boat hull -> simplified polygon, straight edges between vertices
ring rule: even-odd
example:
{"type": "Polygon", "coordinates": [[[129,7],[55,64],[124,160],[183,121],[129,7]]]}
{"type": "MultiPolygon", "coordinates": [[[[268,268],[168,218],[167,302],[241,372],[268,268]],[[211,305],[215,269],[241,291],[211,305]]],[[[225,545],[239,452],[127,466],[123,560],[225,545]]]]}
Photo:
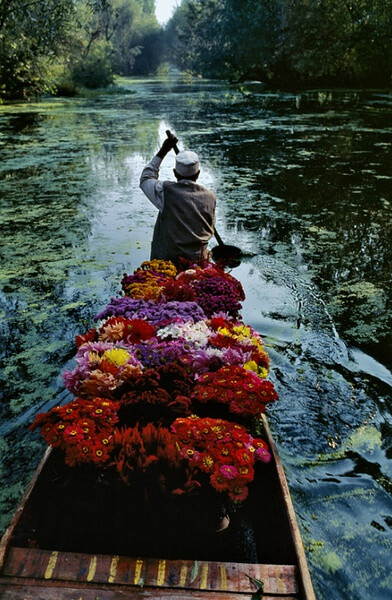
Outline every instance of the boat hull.
{"type": "MultiPolygon", "coordinates": [[[[257,591],[257,581],[261,581],[264,589],[263,598],[299,599],[314,600],[314,595],[301,538],[282,465],[265,418],[263,434],[271,449],[272,459],[268,465],[261,465],[263,472],[257,475],[248,500],[244,517],[251,523],[258,556],[258,563],[230,560],[230,548],[220,545],[212,558],[209,548],[195,550],[176,541],[165,545],[165,524],[156,536],[141,519],[139,530],[146,528],[145,540],[137,532],[136,521],[126,523],[121,534],[122,515],[113,499],[109,530],[113,531],[112,523],[120,519],[120,526],[112,540],[106,534],[90,539],[90,530],[105,532],[105,525],[93,510],[93,522],[84,530],[80,521],[72,524],[73,514],[64,515],[64,508],[69,502],[60,502],[62,481],[56,487],[58,460],[55,452],[47,451],[0,544],[0,597],[10,600],[36,598],[55,600],[59,598],[114,600],[121,598],[175,598],[182,599],[223,598],[227,600],[252,597],[257,591]],[[124,540],[129,540],[129,547],[124,546],[124,540]]],[[[113,490],[108,489],[108,499],[113,490]]]]}

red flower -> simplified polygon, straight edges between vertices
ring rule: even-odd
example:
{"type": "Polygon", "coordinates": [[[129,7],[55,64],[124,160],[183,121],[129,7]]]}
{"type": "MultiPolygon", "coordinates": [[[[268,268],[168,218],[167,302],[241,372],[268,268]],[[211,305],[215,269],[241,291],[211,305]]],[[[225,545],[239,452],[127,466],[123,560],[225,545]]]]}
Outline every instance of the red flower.
{"type": "Polygon", "coordinates": [[[196,297],[196,293],[195,292],[190,285],[180,280],[176,281],[169,281],[164,285],[163,294],[167,302],[172,301],[194,301],[196,297]]]}
{"type": "Polygon", "coordinates": [[[260,439],[255,439],[240,425],[219,419],[201,418],[193,416],[186,418],[179,418],[172,425],[173,436],[176,444],[180,450],[180,454],[188,463],[193,479],[200,479],[200,473],[210,474],[210,482],[213,488],[220,492],[226,491],[232,500],[239,501],[247,496],[247,484],[254,479],[254,464],[256,460],[264,460],[264,456],[259,456],[258,453],[265,452],[265,443],[260,439]]]}
{"type": "Polygon", "coordinates": [[[199,377],[192,396],[193,399],[204,404],[210,402],[223,404],[228,408],[231,413],[238,414],[244,417],[256,416],[265,411],[265,403],[276,400],[278,396],[272,383],[268,381],[260,379],[256,374],[239,366],[226,365],[214,372],[208,372],[199,377]],[[236,383],[233,387],[233,378],[236,383]]]}
{"type": "MultiPolygon", "coordinates": [[[[117,431],[114,437],[114,458],[117,469],[121,477],[126,483],[131,484],[135,477],[146,476],[153,465],[159,467],[159,472],[169,478],[171,470],[174,472],[180,469],[181,463],[178,448],[175,443],[173,434],[167,429],[163,427],[156,427],[151,423],[142,428],[138,427],[130,428],[117,431]]],[[[157,479],[155,469],[153,479],[157,479]]]]}
{"type": "Polygon", "coordinates": [[[127,323],[124,339],[129,342],[135,344],[139,343],[144,340],[148,340],[156,334],[156,328],[145,320],[141,319],[132,319],[127,323]]]}
{"type": "Polygon", "coordinates": [[[113,441],[114,427],[118,420],[117,411],[119,407],[118,403],[100,398],[95,398],[88,402],[80,399],[75,400],[62,407],[57,407],[46,413],[39,414],[30,428],[34,429],[40,427],[42,434],[49,445],[60,448],[65,452],[65,463],[71,466],[85,462],[92,462],[103,465],[109,462],[113,441]]]}
{"type": "Polygon", "coordinates": [[[228,320],[223,317],[212,317],[210,321],[210,327],[216,331],[220,328],[228,328],[230,331],[232,328],[233,322],[228,320]]]}
{"type": "Polygon", "coordinates": [[[91,342],[97,341],[98,337],[98,333],[96,329],[92,328],[90,328],[85,334],[76,336],[75,339],[76,346],[79,348],[81,346],[86,343],[91,342]]]}
{"type": "Polygon", "coordinates": [[[214,489],[219,492],[224,492],[228,490],[228,481],[219,471],[213,473],[210,478],[210,481],[214,489]]]}
{"type": "Polygon", "coordinates": [[[104,359],[100,362],[99,366],[99,370],[102,372],[114,375],[115,376],[119,374],[120,370],[120,368],[118,367],[113,363],[108,360],[104,359]]]}

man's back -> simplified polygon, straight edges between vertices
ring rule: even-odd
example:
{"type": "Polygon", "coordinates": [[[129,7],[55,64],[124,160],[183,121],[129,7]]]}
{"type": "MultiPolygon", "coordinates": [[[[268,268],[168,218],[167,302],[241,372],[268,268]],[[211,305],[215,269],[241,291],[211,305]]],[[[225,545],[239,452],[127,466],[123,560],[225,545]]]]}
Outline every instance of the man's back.
{"type": "Polygon", "coordinates": [[[169,260],[176,260],[180,256],[192,261],[200,260],[209,240],[213,234],[214,220],[216,199],[214,194],[204,187],[190,180],[182,179],[177,182],[163,181],[164,203],[163,210],[159,213],[154,231],[151,253],[151,258],[157,258],[169,260]]]}
{"type": "Polygon", "coordinates": [[[177,140],[173,136],[164,141],[161,148],[148,164],[143,169],[140,180],[140,186],[147,198],[158,208],[159,212],[155,226],[151,249],[151,259],[172,260],[176,265],[181,257],[193,262],[208,260],[209,254],[207,247],[208,242],[214,233],[216,196],[211,191],[196,183],[200,173],[200,167],[198,155],[191,151],[177,152],[174,172],[177,182],[159,181],[159,171],[162,160],[173,147],[177,140]]]}

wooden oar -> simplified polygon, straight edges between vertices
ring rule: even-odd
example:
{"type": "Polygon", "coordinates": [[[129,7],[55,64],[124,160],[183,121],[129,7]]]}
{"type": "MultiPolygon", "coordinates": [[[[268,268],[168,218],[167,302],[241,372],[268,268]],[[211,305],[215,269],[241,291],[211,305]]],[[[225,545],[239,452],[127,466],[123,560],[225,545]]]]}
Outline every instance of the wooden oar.
{"type": "MultiPolygon", "coordinates": [[[[212,259],[213,257],[214,261],[224,263],[222,264],[232,267],[237,266],[241,263],[241,259],[244,255],[241,249],[235,246],[231,245],[225,244],[220,236],[214,226],[214,235],[219,245],[211,249],[212,259]]],[[[175,136],[169,131],[171,130],[166,130],[166,134],[168,138],[172,141],[175,154],[179,154],[179,149],[175,140],[175,136]]]]}

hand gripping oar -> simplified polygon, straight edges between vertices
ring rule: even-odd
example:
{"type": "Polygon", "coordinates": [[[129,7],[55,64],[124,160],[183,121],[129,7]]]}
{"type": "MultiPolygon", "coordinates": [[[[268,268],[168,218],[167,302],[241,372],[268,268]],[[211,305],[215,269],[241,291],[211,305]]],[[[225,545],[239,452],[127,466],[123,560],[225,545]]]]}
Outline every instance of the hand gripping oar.
{"type": "MultiPolygon", "coordinates": [[[[214,235],[218,243],[211,251],[212,257],[214,261],[219,262],[230,267],[234,267],[240,265],[241,259],[244,255],[241,249],[235,246],[225,244],[214,226],[214,235]]],[[[166,135],[172,141],[174,153],[176,154],[180,153],[177,145],[175,136],[168,130],[166,130],[166,135]]]]}

